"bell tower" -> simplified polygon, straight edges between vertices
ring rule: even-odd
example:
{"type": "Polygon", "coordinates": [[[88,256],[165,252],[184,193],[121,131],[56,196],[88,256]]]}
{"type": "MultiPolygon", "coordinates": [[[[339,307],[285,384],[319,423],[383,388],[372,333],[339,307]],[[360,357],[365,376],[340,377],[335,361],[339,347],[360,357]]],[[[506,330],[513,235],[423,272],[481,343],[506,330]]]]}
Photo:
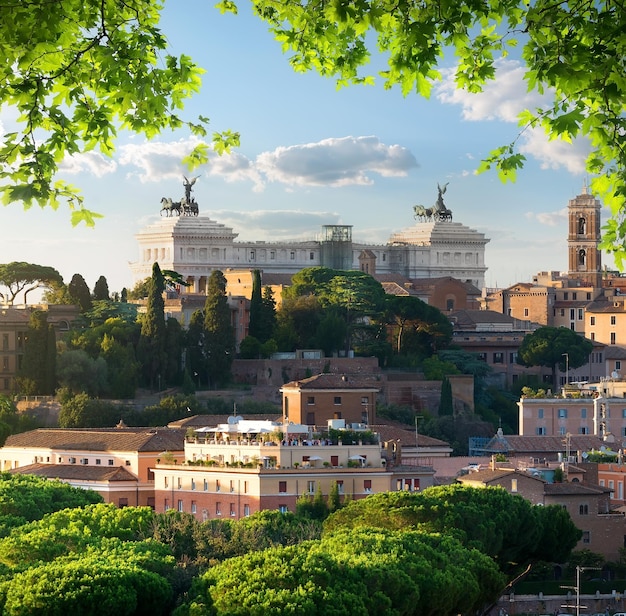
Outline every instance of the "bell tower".
{"type": "Polygon", "coordinates": [[[585,286],[600,287],[602,278],[601,253],[599,249],[599,243],[601,238],[600,223],[601,202],[588,193],[586,184],[582,193],[569,201],[568,210],[569,231],[568,236],[568,277],[572,280],[578,280],[580,285],[585,286]]]}

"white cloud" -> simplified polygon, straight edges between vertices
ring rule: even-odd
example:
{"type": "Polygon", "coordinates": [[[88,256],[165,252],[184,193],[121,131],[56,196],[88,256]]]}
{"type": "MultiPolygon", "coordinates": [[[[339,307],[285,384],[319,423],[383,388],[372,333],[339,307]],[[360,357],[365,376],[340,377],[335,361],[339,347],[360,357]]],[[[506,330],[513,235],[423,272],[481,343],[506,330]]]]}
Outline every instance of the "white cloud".
{"type": "Polygon", "coordinates": [[[527,219],[533,221],[535,220],[544,225],[551,226],[559,226],[566,227],[568,218],[568,208],[564,208],[553,212],[539,212],[541,213],[528,212],[524,215],[527,219]]]}
{"type": "Polygon", "coordinates": [[[251,181],[253,183],[255,192],[261,192],[264,187],[264,182],[262,176],[253,165],[249,158],[237,152],[230,152],[232,153],[212,157],[208,166],[208,174],[212,176],[220,176],[227,182],[251,181]]]}
{"type": "Polygon", "coordinates": [[[352,185],[369,185],[373,183],[371,174],[376,173],[384,177],[405,177],[409,170],[418,166],[417,162],[409,150],[399,145],[386,145],[373,136],[358,137],[330,138],[318,142],[278,148],[271,152],[264,152],[257,157],[256,164],[257,168],[268,180],[294,186],[325,186],[338,187],[352,185]]]}
{"type": "Polygon", "coordinates": [[[79,153],[66,157],[59,166],[59,172],[72,175],[81,174],[87,172],[97,177],[102,177],[108,174],[115,172],[118,166],[114,160],[106,157],[99,152],[89,151],[91,152],[79,153]]]}
{"type": "Polygon", "coordinates": [[[589,141],[585,138],[576,138],[570,143],[558,139],[550,140],[544,131],[540,128],[533,128],[524,132],[519,150],[523,154],[530,155],[539,161],[542,169],[557,169],[563,167],[573,174],[581,174],[585,172],[585,161],[590,149],[589,141]]]}
{"type": "Polygon", "coordinates": [[[187,171],[182,163],[182,159],[190,153],[193,148],[200,142],[196,139],[192,138],[172,142],[150,141],[139,144],[127,144],[120,147],[119,165],[123,166],[136,167],[137,171],[132,171],[127,175],[138,177],[141,183],[158,182],[164,179],[178,179],[187,171]]]}
{"type": "Polygon", "coordinates": [[[463,118],[470,121],[497,120],[508,122],[517,122],[517,115],[526,108],[533,109],[551,100],[551,96],[547,94],[542,96],[535,92],[528,92],[526,84],[523,79],[525,68],[517,61],[505,59],[501,59],[496,62],[496,79],[487,83],[484,87],[482,92],[473,94],[457,88],[454,82],[454,69],[449,69],[443,73],[443,81],[435,87],[436,96],[442,103],[461,105],[463,118]]]}

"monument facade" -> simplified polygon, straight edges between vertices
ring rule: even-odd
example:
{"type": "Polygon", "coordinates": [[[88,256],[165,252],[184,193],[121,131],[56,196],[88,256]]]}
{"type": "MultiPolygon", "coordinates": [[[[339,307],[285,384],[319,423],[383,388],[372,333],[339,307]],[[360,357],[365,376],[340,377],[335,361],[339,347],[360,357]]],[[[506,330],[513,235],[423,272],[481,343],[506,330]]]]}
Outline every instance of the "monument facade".
{"type": "Polygon", "coordinates": [[[371,274],[400,274],[408,278],[436,278],[450,276],[483,288],[486,269],[484,255],[488,239],[481,233],[458,222],[452,222],[452,213],[442,201],[447,185],[439,188],[439,197],[429,216],[420,215],[415,205],[415,224],[391,235],[386,244],[367,244],[352,240],[352,225],[324,225],[317,237],[306,241],[237,241],[238,232],[202,214],[191,193],[192,184],[185,178],[185,195],[179,203],[163,197],[161,204],[179,206],[161,209],[161,218],[135,235],[139,246],[139,260],[130,265],[136,282],[150,277],[153,263],[157,261],[162,269],[175,270],[191,284],[183,293],[204,293],[209,276],[213,270],[259,269],[265,273],[294,274],[307,267],[323,266],[335,269],[350,269],[367,271],[371,274]],[[367,266],[362,262],[367,254],[367,266]]]}

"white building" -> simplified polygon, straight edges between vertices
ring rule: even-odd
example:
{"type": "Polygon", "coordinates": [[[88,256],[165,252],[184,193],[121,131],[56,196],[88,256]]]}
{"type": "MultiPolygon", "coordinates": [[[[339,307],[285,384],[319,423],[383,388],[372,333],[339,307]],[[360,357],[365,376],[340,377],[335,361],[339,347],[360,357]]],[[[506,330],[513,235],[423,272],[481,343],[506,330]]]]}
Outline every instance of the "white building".
{"type": "Polygon", "coordinates": [[[140,252],[139,261],[130,264],[136,283],[150,276],[153,264],[156,260],[162,269],[171,269],[181,274],[192,285],[182,292],[205,293],[208,278],[213,270],[244,269],[257,268],[266,273],[294,274],[307,267],[322,266],[338,269],[364,270],[372,274],[398,273],[408,278],[432,278],[448,276],[470,282],[478,288],[483,288],[486,269],[484,256],[485,246],[489,241],[483,234],[460,223],[448,221],[420,222],[391,236],[385,245],[372,245],[353,242],[351,225],[324,225],[319,238],[308,241],[266,242],[262,241],[236,242],[238,234],[231,228],[203,216],[175,216],[160,219],[137,234],[140,252]]]}

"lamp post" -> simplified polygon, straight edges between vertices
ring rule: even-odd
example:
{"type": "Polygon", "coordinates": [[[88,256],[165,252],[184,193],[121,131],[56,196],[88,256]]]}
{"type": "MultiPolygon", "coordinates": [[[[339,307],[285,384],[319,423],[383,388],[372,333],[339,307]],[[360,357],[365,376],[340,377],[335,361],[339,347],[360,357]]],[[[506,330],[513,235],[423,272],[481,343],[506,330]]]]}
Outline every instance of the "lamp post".
{"type": "Polygon", "coordinates": [[[567,353],[563,353],[562,356],[564,356],[566,360],[566,381],[565,385],[567,386],[569,382],[569,354],[567,353]]]}

